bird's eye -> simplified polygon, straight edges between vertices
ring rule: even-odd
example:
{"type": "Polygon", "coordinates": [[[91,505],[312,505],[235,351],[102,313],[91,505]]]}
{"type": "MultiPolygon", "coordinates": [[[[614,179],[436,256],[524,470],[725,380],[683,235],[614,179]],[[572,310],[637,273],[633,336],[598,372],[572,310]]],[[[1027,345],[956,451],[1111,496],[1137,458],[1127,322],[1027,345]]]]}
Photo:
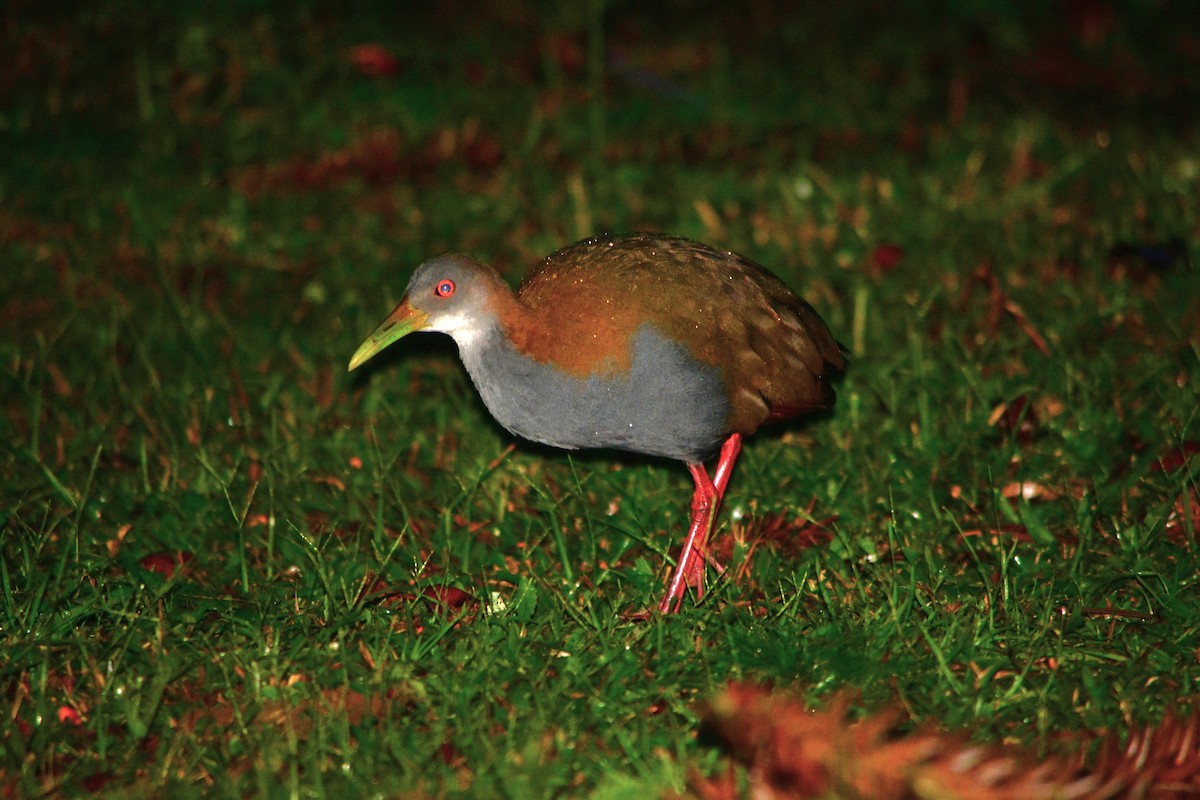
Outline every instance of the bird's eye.
{"type": "Polygon", "coordinates": [[[435,291],[436,295],[442,298],[448,298],[454,294],[456,287],[453,281],[446,279],[442,279],[436,286],[435,291]]]}

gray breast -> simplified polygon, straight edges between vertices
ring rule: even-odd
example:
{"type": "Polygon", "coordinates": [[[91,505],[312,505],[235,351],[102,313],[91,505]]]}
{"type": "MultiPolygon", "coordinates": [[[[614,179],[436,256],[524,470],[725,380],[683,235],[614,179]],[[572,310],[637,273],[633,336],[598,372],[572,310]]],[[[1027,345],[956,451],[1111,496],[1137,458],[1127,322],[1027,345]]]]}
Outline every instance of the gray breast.
{"type": "Polygon", "coordinates": [[[718,370],[693,358],[684,347],[664,337],[649,324],[640,325],[631,340],[631,370],[627,373],[580,378],[523,355],[495,328],[480,336],[469,348],[459,348],[464,363],[488,410],[502,426],[518,436],[563,449],[609,448],[698,463],[714,453],[728,433],[729,405],[718,370]]]}

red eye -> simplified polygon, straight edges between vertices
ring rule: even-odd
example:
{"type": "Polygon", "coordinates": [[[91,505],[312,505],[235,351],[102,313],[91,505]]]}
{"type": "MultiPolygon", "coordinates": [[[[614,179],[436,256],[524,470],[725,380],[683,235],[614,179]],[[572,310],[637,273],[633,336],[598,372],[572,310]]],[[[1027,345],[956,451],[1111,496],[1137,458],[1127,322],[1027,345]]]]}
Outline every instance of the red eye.
{"type": "Polygon", "coordinates": [[[453,281],[446,279],[442,279],[437,285],[435,289],[436,295],[443,298],[448,298],[454,294],[456,287],[453,281]]]}

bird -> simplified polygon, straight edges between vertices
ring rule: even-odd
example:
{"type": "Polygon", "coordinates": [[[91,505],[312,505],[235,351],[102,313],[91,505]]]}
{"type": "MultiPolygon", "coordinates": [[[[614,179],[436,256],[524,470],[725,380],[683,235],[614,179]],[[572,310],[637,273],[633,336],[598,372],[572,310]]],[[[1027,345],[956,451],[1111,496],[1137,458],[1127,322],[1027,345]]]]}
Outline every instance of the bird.
{"type": "Polygon", "coordinates": [[[769,271],[745,257],[688,239],[653,233],[596,236],[573,243],[544,258],[514,291],[493,267],[462,253],[439,255],[416,268],[398,305],[355,351],[347,369],[352,371],[398,340],[416,331],[442,331],[456,342],[462,363],[492,417],[515,436],[563,450],[606,449],[682,461],[694,480],[690,523],[658,612],[677,612],[689,587],[698,602],[704,597],[705,564],[723,572],[707,543],[743,441],[762,425],[827,410],[835,404],[834,380],[846,369],[845,351],[815,310],[769,271]],[[711,478],[704,462],[717,458],[711,478]]]}

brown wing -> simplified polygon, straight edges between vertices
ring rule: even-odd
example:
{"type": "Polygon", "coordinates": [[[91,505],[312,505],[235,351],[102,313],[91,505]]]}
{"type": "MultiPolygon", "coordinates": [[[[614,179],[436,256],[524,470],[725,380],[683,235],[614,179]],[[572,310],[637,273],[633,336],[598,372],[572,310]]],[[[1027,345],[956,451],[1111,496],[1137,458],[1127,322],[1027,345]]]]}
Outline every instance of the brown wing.
{"type": "Polygon", "coordinates": [[[516,292],[532,323],[523,331],[509,331],[520,347],[541,360],[554,362],[579,375],[628,369],[629,340],[638,326],[648,321],[667,336],[686,345],[696,358],[721,369],[731,401],[730,430],[750,434],[764,421],[782,419],[831,406],[834,398],[828,379],[845,367],[841,350],[816,312],[776,277],[744,258],[684,239],[647,234],[618,237],[598,237],[573,244],[544,259],[516,292]]]}

